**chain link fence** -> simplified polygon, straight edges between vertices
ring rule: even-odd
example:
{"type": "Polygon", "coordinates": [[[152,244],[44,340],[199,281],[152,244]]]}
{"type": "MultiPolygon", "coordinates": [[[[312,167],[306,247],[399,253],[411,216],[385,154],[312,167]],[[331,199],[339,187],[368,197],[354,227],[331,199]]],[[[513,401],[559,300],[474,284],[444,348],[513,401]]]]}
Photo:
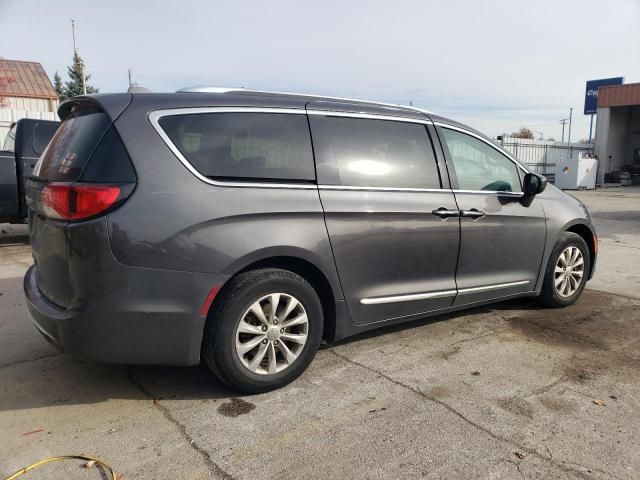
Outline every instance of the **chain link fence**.
{"type": "Polygon", "coordinates": [[[593,144],[585,143],[571,143],[543,140],[535,140],[525,139],[508,136],[504,136],[496,142],[520,161],[525,166],[531,171],[546,176],[552,183],[554,180],[556,163],[568,158],[577,157],[579,152],[588,153],[593,153],[593,144]]]}

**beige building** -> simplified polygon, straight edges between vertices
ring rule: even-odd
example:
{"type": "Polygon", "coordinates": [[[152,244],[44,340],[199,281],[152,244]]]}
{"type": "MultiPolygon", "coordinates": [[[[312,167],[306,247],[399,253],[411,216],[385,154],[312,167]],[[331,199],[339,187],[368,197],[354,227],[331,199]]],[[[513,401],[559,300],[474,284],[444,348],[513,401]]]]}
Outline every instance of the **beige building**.
{"type": "Polygon", "coordinates": [[[54,88],[41,64],[36,62],[0,59],[0,148],[3,144],[5,137],[12,123],[22,118],[35,118],[51,120],[57,120],[58,99],[54,88]]]}

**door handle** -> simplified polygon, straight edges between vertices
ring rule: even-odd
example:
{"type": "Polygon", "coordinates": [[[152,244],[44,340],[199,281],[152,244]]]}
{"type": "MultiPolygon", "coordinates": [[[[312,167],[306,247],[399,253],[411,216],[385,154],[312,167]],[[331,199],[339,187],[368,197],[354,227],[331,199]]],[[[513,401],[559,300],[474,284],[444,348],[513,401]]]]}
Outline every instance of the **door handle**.
{"type": "Polygon", "coordinates": [[[437,209],[432,211],[432,214],[441,218],[441,219],[445,219],[453,217],[460,217],[460,211],[456,210],[451,210],[444,207],[441,207],[437,209]]]}
{"type": "Polygon", "coordinates": [[[470,218],[474,220],[476,220],[485,216],[486,216],[486,213],[477,209],[473,208],[469,210],[461,210],[460,212],[460,216],[466,218],[470,218]]]}

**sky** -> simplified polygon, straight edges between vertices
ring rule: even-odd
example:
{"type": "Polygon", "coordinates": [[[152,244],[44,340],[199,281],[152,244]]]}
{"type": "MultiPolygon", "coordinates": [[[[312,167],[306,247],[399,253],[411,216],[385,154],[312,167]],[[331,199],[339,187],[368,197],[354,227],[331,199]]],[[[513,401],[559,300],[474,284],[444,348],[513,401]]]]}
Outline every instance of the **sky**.
{"type": "Polygon", "coordinates": [[[583,115],[585,80],[623,76],[626,83],[640,82],[640,0],[534,0],[526,3],[509,0],[426,0],[218,1],[214,0],[146,1],[139,0],[77,1],[0,0],[0,57],[41,62],[51,79],[57,70],[65,78],[73,53],[71,18],[77,24],[77,45],[91,76],[90,83],[104,92],[127,91],[129,67],[137,84],[158,92],[196,85],[214,85],[341,96],[417,106],[455,119],[493,136],[525,126],[547,138],[561,136],[560,120],[569,116],[569,107],[573,107],[573,139],[588,138],[590,117],[583,115]]]}

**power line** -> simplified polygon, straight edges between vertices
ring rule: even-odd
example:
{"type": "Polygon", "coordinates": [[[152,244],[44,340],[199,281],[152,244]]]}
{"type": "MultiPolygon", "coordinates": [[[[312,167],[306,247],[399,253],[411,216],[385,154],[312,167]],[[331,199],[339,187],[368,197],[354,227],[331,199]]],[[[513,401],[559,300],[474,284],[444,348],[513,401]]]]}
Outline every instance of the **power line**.
{"type": "Polygon", "coordinates": [[[561,141],[564,142],[565,126],[568,121],[568,119],[564,118],[560,120],[560,122],[562,125],[562,137],[561,141]]]}

